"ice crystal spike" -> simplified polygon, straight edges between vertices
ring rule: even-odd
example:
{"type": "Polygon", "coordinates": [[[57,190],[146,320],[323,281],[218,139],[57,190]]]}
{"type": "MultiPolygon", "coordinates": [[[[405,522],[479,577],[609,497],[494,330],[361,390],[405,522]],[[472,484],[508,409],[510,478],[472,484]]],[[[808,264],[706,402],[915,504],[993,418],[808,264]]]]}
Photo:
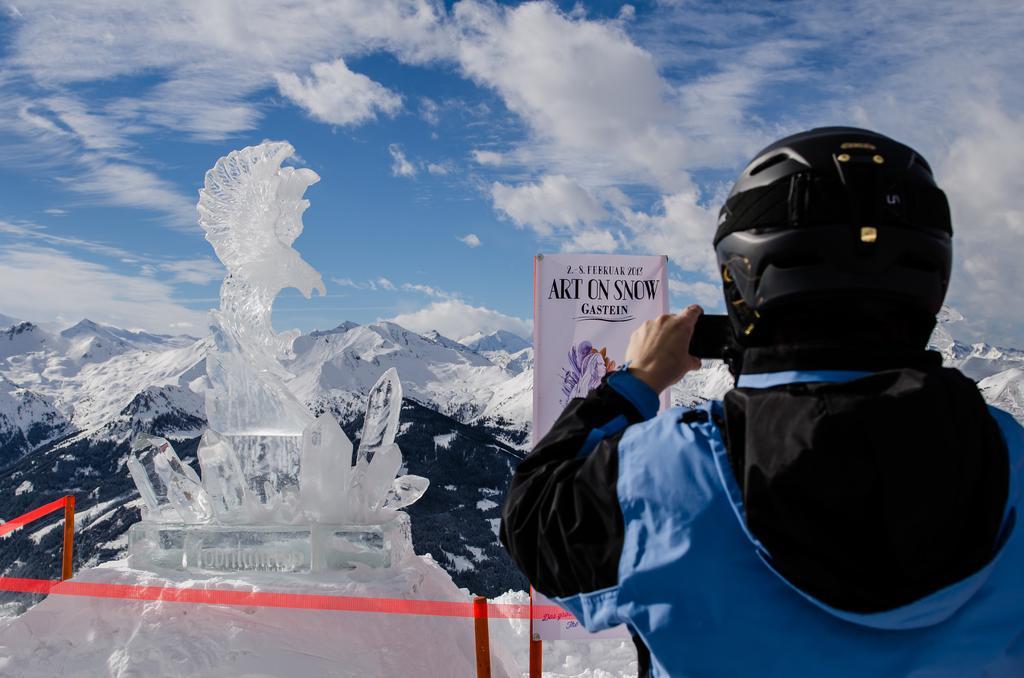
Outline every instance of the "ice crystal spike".
{"type": "Polygon", "coordinates": [[[397,434],[399,418],[401,410],[402,388],[397,372],[394,368],[389,368],[370,390],[367,397],[367,403],[359,450],[359,458],[369,460],[377,449],[393,443],[397,434]]]}
{"type": "Polygon", "coordinates": [[[218,518],[230,522],[236,522],[243,519],[250,496],[236,452],[229,441],[215,431],[206,430],[199,444],[197,455],[202,473],[202,485],[211,498],[214,513],[218,518]]]}
{"type": "Polygon", "coordinates": [[[348,516],[349,490],[352,472],[352,443],[331,414],[324,414],[311,423],[303,432],[300,474],[300,491],[301,501],[307,516],[316,521],[331,522],[344,521],[348,516]]]}
{"type": "Polygon", "coordinates": [[[397,510],[416,502],[425,492],[429,486],[429,479],[415,475],[405,475],[395,479],[384,501],[382,508],[386,510],[397,510]]]}
{"type": "MultiPolygon", "coordinates": [[[[163,501],[171,506],[185,523],[207,523],[213,516],[212,502],[201,484],[199,477],[193,469],[180,460],[169,441],[163,438],[140,433],[132,442],[133,453],[141,453],[137,460],[142,468],[145,479],[149,481],[150,487],[145,489],[145,483],[139,488],[145,499],[147,493],[157,500],[157,508],[163,520],[168,516],[163,501]]],[[[129,467],[134,479],[136,473],[129,467]]]]}
{"type": "Polygon", "coordinates": [[[365,507],[368,511],[373,512],[381,508],[391,488],[395,478],[402,465],[402,456],[399,447],[393,443],[377,448],[366,469],[362,485],[364,496],[365,507]]]}
{"type": "Polygon", "coordinates": [[[149,436],[140,435],[133,441],[132,450],[128,457],[127,466],[143,500],[144,506],[142,511],[144,519],[156,522],[181,522],[182,518],[168,497],[168,487],[161,475],[156,472],[155,456],[158,452],[157,448],[149,444],[149,436]]]}
{"type": "MultiPolygon", "coordinates": [[[[157,490],[149,477],[146,468],[133,453],[128,454],[127,467],[132,478],[141,495],[144,505],[143,511],[144,519],[160,522],[168,522],[180,520],[180,516],[167,500],[165,492],[162,496],[157,494],[157,490]]],[[[163,484],[158,482],[159,487],[163,490],[163,484]]]]}

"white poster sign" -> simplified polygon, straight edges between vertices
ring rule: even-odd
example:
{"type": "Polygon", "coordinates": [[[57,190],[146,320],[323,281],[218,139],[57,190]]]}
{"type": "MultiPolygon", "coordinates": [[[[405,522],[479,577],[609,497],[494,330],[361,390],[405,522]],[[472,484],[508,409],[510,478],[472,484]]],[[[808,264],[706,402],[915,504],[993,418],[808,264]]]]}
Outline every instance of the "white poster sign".
{"type": "MultiPolygon", "coordinates": [[[[586,254],[536,255],[534,276],[534,331],[533,438],[534,444],[548,432],[568,402],[575,397],[582,397],[599,384],[602,377],[622,364],[631,333],[645,321],[668,312],[667,257],[660,256],[586,254]]],[[[575,619],[557,615],[541,615],[533,621],[534,638],[539,640],[578,639],[613,636],[629,637],[624,627],[590,635],[575,619]]],[[[534,605],[545,606],[553,604],[539,593],[534,592],[534,605]]],[[[669,405],[667,389],[661,396],[663,409],[669,405]]]]}

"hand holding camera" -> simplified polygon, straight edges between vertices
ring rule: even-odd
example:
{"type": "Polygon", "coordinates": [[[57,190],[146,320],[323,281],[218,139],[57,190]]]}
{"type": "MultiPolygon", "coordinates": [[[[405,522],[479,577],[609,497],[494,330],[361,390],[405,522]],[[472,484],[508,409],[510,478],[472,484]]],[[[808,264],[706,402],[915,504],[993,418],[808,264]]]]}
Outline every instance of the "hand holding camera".
{"type": "Polygon", "coordinates": [[[630,372],[658,393],[679,380],[688,372],[701,367],[700,359],[691,355],[688,351],[697,321],[704,312],[699,306],[691,305],[681,313],[673,315],[667,314],[647,321],[631,335],[625,358],[630,364],[630,372]]]}

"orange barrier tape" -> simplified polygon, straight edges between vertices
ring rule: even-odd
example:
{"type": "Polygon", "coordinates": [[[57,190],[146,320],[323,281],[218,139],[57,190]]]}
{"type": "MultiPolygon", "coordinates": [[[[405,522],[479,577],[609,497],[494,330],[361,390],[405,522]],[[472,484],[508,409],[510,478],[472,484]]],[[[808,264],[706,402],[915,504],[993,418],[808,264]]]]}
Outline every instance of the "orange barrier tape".
{"type": "Polygon", "coordinates": [[[67,500],[67,496],[61,498],[4,523],[0,527],[0,536],[3,536],[15,530],[44,516],[65,508],[67,500]]]}
{"type": "MultiPolygon", "coordinates": [[[[481,614],[479,607],[470,602],[395,599],[235,590],[133,585],[87,582],[44,580],[0,577],[0,590],[16,592],[114,599],[255,607],[264,607],[391,614],[474,618],[481,614]]],[[[492,604],[487,605],[486,616],[514,619],[529,619],[531,607],[527,604],[492,604]]],[[[551,605],[533,607],[535,618],[568,619],[572,616],[560,608],[551,605]]]]}

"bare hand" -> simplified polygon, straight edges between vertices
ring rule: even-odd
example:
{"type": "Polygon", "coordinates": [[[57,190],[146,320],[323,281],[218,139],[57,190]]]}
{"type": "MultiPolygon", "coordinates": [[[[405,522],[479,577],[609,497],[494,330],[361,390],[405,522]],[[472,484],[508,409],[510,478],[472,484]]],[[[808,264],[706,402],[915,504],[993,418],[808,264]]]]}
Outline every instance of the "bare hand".
{"type": "Polygon", "coordinates": [[[631,335],[626,354],[626,360],[630,362],[630,372],[658,393],[680,380],[686,373],[701,366],[700,359],[690,355],[688,351],[697,318],[704,313],[699,306],[691,305],[681,313],[674,315],[662,315],[656,319],[648,320],[631,335]]]}

